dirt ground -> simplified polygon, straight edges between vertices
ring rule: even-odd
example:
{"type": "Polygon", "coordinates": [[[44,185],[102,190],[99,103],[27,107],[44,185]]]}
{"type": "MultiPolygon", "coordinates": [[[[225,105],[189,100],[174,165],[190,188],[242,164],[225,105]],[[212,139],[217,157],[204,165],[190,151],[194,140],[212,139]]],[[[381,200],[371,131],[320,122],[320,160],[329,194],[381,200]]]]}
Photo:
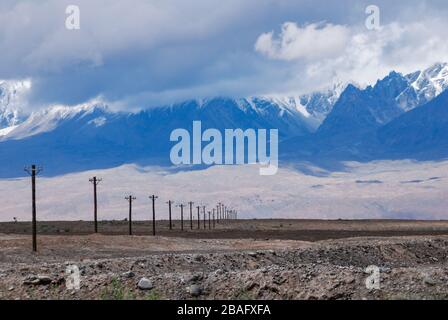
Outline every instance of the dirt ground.
{"type": "MultiPolygon", "coordinates": [[[[169,221],[156,221],[156,235],[167,237],[177,237],[197,239],[270,239],[315,241],[356,237],[374,237],[432,235],[448,235],[448,221],[420,221],[398,220],[243,220],[215,223],[215,228],[211,230],[207,219],[204,227],[204,220],[200,221],[199,231],[197,219],[191,222],[187,219],[183,222],[184,227],[181,231],[181,221],[172,221],[172,230],[169,230],[169,221]]],[[[93,222],[87,221],[66,221],[48,222],[38,222],[38,235],[89,235],[93,233],[94,227],[93,222]]],[[[127,221],[99,221],[98,226],[99,233],[107,235],[127,235],[129,229],[127,221]]],[[[0,234],[31,234],[31,222],[0,222],[0,234]]],[[[132,225],[134,235],[152,235],[152,222],[134,221],[132,225]]],[[[213,222],[209,224],[213,228],[213,222]]]]}
{"type": "Polygon", "coordinates": [[[219,224],[215,230],[189,230],[189,221],[184,222],[185,231],[179,230],[180,222],[175,221],[175,230],[168,230],[168,222],[157,222],[157,237],[148,235],[152,229],[151,223],[134,222],[135,236],[126,235],[127,221],[100,222],[100,234],[91,234],[92,222],[39,222],[38,253],[31,253],[30,223],[0,223],[0,299],[448,299],[448,221],[354,221],[244,220],[219,224]],[[65,268],[69,265],[75,265],[80,269],[81,285],[80,290],[71,290],[66,283],[68,275],[65,268]],[[381,285],[379,289],[366,288],[368,274],[366,267],[376,265],[381,275],[381,285]],[[142,281],[147,283],[146,289],[140,286],[142,281]]]}

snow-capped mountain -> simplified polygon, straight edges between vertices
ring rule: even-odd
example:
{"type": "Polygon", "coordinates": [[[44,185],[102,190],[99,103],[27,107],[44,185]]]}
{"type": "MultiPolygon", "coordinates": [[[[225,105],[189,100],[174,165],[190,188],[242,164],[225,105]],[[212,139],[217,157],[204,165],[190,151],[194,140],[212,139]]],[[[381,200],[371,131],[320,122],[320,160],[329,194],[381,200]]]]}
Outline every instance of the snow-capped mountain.
{"type": "Polygon", "coordinates": [[[102,104],[94,102],[74,107],[58,106],[34,113],[25,121],[0,138],[0,159],[9,159],[0,169],[0,176],[21,172],[16,163],[25,164],[31,162],[39,162],[47,167],[47,174],[89,169],[92,165],[98,167],[111,167],[126,163],[139,161],[145,163],[161,159],[169,165],[169,152],[173,144],[170,140],[170,134],[174,129],[183,128],[191,131],[193,121],[201,120],[203,130],[213,127],[222,131],[228,128],[279,129],[280,139],[308,134],[316,129],[311,116],[302,114],[302,109],[275,103],[270,100],[260,98],[242,99],[215,98],[203,100],[193,100],[169,106],[145,110],[137,113],[111,112],[102,104]]]}
{"type": "MultiPolygon", "coordinates": [[[[286,161],[301,158],[309,160],[320,158],[335,159],[367,159],[380,155],[388,155],[379,149],[393,145],[380,130],[390,123],[395,123],[394,128],[400,128],[397,124],[404,115],[419,110],[422,104],[429,103],[442,92],[448,81],[447,64],[438,64],[426,70],[407,75],[392,72],[372,86],[362,89],[352,85],[339,85],[324,92],[288,97],[271,96],[236,99],[222,97],[199,100],[193,100],[162,107],[149,109],[134,113],[110,111],[102,101],[93,101],[77,106],[55,106],[33,113],[24,120],[14,120],[10,116],[7,127],[0,129],[0,170],[0,176],[18,176],[22,165],[33,162],[47,166],[47,175],[96,168],[112,167],[126,163],[146,163],[169,164],[170,135],[173,130],[179,128],[191,129],[193,121],[202,120],[202,129],[215,128],[222,131],[227,128],[249,128],[278,129],[280,136],[280,153],[286,161]],[[375,140],[378,132],[381,141],[375,140]]],[[[5,93],[3,104],[9,108],[19,105],[5,93]]],[[[424,122],[430,131],[435,128],[441,131],[438,120],[432,128],[431,120],[424,122]]],[[[435,150],[445,135],[430,145],[435,150]]],[[[408,122],[410,127],[416,127],[417,136],[420,130],[415,122],[408,122]]],[[[395,137],[400,137],[396,129],[383,132],[393,132],[395,137]]],[[[437,113],[441,118],[445,117],[444,113],[437,113]]],[[[406,155],[413,155],[411,148],[406,155]]]]}
{"type": "Polygon", "coordinates": [[[246,99],[255,109],[265,105],[271,105],[275,106],[280,110],[282,115],[286,112],[299,113],[307,122],[310,125],[311,131],[315,131],[319,127],[330,112],[344,90],[348,85],[338,81],[333,87],[321,91],[317,91],[312,93],[294,96],[270,96],[254,97],[246,99]]]}
{"type": "Polygon", "coordinates": [[[303,95],[299,97],[300,104],[305,107],[305,108],[309,114],[318,120],[320,124],[322,123],[331,111],[343,92],[347,88],[348,84],[343,82],[336,82],[333,87],[326,90],[303,95]]]}
{"type": "Polygon", "coordinates": [[[25,96],[31,87],[30,81],[6,81],[0,80],[0,129],[1,129],[17,125],[18,124],[23,121],[25,117],[22,110],[23,106],[25,102],[25,96]]]}
{"type": "Polygon", "coordinates": [[[404,114],[378,130],[377,136],[381,147],[379,148],[385,155],[410,155],[419,158],[430,158],[448,155],[448,89],[447,89],[428,103],[418,108],[416,108],[404,114]]]}
{"type": "Polygon", "coordinates": [[[430,101],[440,94],[448,88],[448,63],[438,63],[423,71],[420,71],[404,76],[408,83],[408,87],[396,98],[399,106],[405,111],[409,111],[430,101]]]}
{"type": "Polygon", "coordinates": [[[374,86],[369,86],[363,90],[350,85],[341,95],[334,107],[318,130],[319,135],[334,137],[336,135],[350,136],[354,138],[360,133],[367,132],[384,125],[406,112],[416,108],[427,103],[444,91],[448,86],[448,64],[437,64],[425,70],[416,72],[408,75],[403,75],[393,71],[383,79],[377,81],[374,86]]]}
{"type": "MultiPolygon", "coordinates": [[[[448,81],[448,76],[445,71],[447,64],[437,64],[425,70],[408,75],[392,72],[383,79],[377,81],[376,85],[361,89],[350,84],[343,92],[331,111],[315,134],[311,134],[305,138],[299,137],[290,139],[283,144],[281,149],[286,158],[313,160],[321,159],[327,162],[337,160],[369,160],[377,157],[384,158],[391,156],[399,156],[412,157],[417,151],[417,144],[414,149],[408,145],[406,152],[391,152],[391,142],[386,139],[387,134],[381,134],[381,139],[384,143],[377,141],[377,132],[382,132],[381,129],[393,122],[395,128],[410,111],[417,111],[423,106],[433,101],[434,97],[438,97],[448,81]],[[405,104],[403,98],[407,93],[409,105],[405,104]],[[415,92],[414,96],[408,93],[415,92]]],[[[437,155],[448,154],[443,151],[443,134],[436,142],[431,144],[431,155],[437,155]],[[438,143],[441,150],[436,151],[438,143]]],[[[415,135],[419,136],[421,131],[414,121],[411,126],[409,121],[410,130],[415,130],[415,135]]],[[[434,130],[430,120],[424,124],[428,127],[425,132],[434,130]]],[[[394,132],[394,136],[399,137],[397,130],[386,130],[390,133],[394,132]]],[[[418,152],[422,153],[424,148],[422,146],[418,152]]],[[[412,141],[416,141],[415,137],[409,137],[412,141]]],[[[444,121],[442,112],[440,122],[444,121]]]]}
{"type": "Polygon", "coordinates": [[[88,120],[87,124],[93,123],[95,126],[99,126],[105,122],[105,115],[109,115],[107,105],[99,101],[93,101],[91,102],[75,106],[65,106],[59,105],[50,107],[33,113],[18,125],[16,125],[3,129],[5,133],[2,137],[0,134],[0,141],[5,140],[17,140],[52,131],[61,126],[66,125],[69,121],[86,119],[90,116],[98,115],[98,118],[88,120]]]}
{"type": "MultiPolygon", "coordinates": [[[[186,119],[203,119],[207,126],[221,128],[233,128],[237,123],[244,128],[251,124],[254,128],[279,128],[283,137],[302,135],[316,131],[321,123],[333,106],[342,90],[340,85],[326,91],[294,97],[265,96],[236,99],[221,97],[209,99],[193,100],[143,111],[145,113],[171,121],[165,116],[169,115],[172,123],[177,123],[177,118],[186,119]],[[184,108],[190,109],[191,115],[184,115],[184,108]]],[[[8,107],[8,112],[13,112],[17,117],[11,117],[0,131],[0,140],[20,139],[46,132],[52,131],[65,121],[88,113],[95,109],[102,109],[107,116],[98,117],[95,121],[97,126],[103,125],[107,117],[112,117],[112,113],[108,111],[107,107],[102,101],[93,101],[75,106],[53,106],[46,109],[32,113],[28,118],[24,118],[17,107],[13,108],[9,107],[11,103],[2,103],[8,107]]],[[[136,115],[130,114],[126,115],[131,118],[136,115]]]]}

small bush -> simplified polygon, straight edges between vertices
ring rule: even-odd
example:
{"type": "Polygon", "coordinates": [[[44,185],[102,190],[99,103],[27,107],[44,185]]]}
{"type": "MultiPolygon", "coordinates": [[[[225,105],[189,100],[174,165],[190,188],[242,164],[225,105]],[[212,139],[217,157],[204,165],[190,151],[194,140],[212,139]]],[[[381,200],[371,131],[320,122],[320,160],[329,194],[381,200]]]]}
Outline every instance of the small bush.
{"type": "Polygon", "coordinates": [[[101,299],[104,300],[132,300],[136,298],[134,293],[127,289],[123,286],[119,279],[114,277],[112,280],[110,285],[102,291],[101,295],[101,299]]]}

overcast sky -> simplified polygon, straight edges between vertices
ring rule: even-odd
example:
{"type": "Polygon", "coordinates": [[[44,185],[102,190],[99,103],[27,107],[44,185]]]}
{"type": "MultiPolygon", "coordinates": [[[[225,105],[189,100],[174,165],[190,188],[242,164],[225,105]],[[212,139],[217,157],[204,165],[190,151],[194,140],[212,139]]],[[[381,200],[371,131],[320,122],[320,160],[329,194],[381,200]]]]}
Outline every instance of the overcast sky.
{"type": "Polygon", "coordinates": [[[194,1],[180,0],[0,0],[0,79],[28,79],[32,80],[31,104],[36,107],[55,103],[74,104],[101,97],[116,107],[126,109],[144,108],[188,99],[215,96],[241,97],[264,94],[295,95],[327,87],[335,81],[351,81],[361,84],[368,84],[394,70],[406,73],[426,67],[436,62],[448,61],[448,43],[446,33],[448,29],[448,0],[396,0],[392,1],[334,0],[198,0],[194,1]],[[80,30],[67,30],[65,26],[66,15],[65,10],[70,3],[80,7],[80,30]],[[367,6],[374,4],[380,8],[380,30],[368,30],[365,25],[367,6]]]}

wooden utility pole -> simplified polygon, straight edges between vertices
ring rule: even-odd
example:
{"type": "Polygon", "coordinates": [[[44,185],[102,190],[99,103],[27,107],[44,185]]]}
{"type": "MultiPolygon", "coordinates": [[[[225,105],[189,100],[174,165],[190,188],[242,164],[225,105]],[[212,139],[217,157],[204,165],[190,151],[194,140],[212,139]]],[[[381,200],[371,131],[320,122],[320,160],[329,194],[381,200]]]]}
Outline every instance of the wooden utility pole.
{"type": "Polygon", "coordinates": [[[205,231],[206,228],[206,206],[203,206],[203,225],[205,231]]]}
{"type": "Polygon", "coordinates": [[[97,215],[98,213],[97,208],[98,210],[97,203],[97,185],[103,180],[101,179],[100,179],[95,176],[96,177],[94,177],[88,180],[93,184],[94,196],[94,232],[97,233],[98,233],[98,222],[97,215]]]}
{"type": "Polygon", "coordinates": [[[154,195],[148,197],[151,199],[152,199],[152,213],[153,213],[152,217],[153,223],[152,222],[153,236],[157,235],[156,234],[156,227],[155,222],[156,218],[155,213],[155,199],[159,198],[158,197],[154,195]]]}
{"type": "Polygon", "coordinates": [[[191,202],[190,200],[189,204],[190,214],[190,229],[193,230],[193,218],[192,207],[194,203],[195,202],[191,202]]]}
{"type": "Polygon", "coordinates": [[[132,201],[137,199],[136,198],[136,197],[130,195],[124,198],[127,200],[128,200],[129,204],[129,235],[132,235],[132,201]]]}
{"type": "Polygon", "coordinates": [[[219,225],[219,203],[216,207],[216,220],[218,221],[216,221],[219,225]]]}
{"type": "Polygon", "coordinates": [[[32,248],[33,252],[37,252],[37,215],[36,210],[37,212],[36,205],[36,175],[37,175],[42,171],[42,167],[38,167],[35,165],[31,165],[31,167],[25,167],[25,169],[24,170],[29,173],[31,177],[32,187],[32,248]]]}
{"type": "Polygon", "coordinates": [[[180,207],[181,211],[181,228],[182,232],[184,230],[183,215],[183,209],[185,205],[184,204],[181,204],[177,206],[180,207]]]}
{"type": "Polygon", "coordinates": [[[220,220],[224,222],[223,223],[225,222],[224,219],[223,205],[221,202],[220,207],[220,220]]]}
{"type": "Polygon", "coordinates": [[[200,206],[195,207],[197,208],[197,212],[198,224],[198,231],[200,228],[200,206]]]}
{"type": "Polygon", "coordinates": [[[215,229],[215,208],[213,208],[212,218],[213,224],[213,229],[215,229]]]}
{"type": "Polygon", "coordinates": [[[167,203],[169,207],[169,230],[172,230],[172,202],[170,199],[167,203]]]}
{"type": "Polygon", "coordinates": [[[211,213],[212,212],[208,211],[208,222],[209,230],[211,230],[211,213]]]}

